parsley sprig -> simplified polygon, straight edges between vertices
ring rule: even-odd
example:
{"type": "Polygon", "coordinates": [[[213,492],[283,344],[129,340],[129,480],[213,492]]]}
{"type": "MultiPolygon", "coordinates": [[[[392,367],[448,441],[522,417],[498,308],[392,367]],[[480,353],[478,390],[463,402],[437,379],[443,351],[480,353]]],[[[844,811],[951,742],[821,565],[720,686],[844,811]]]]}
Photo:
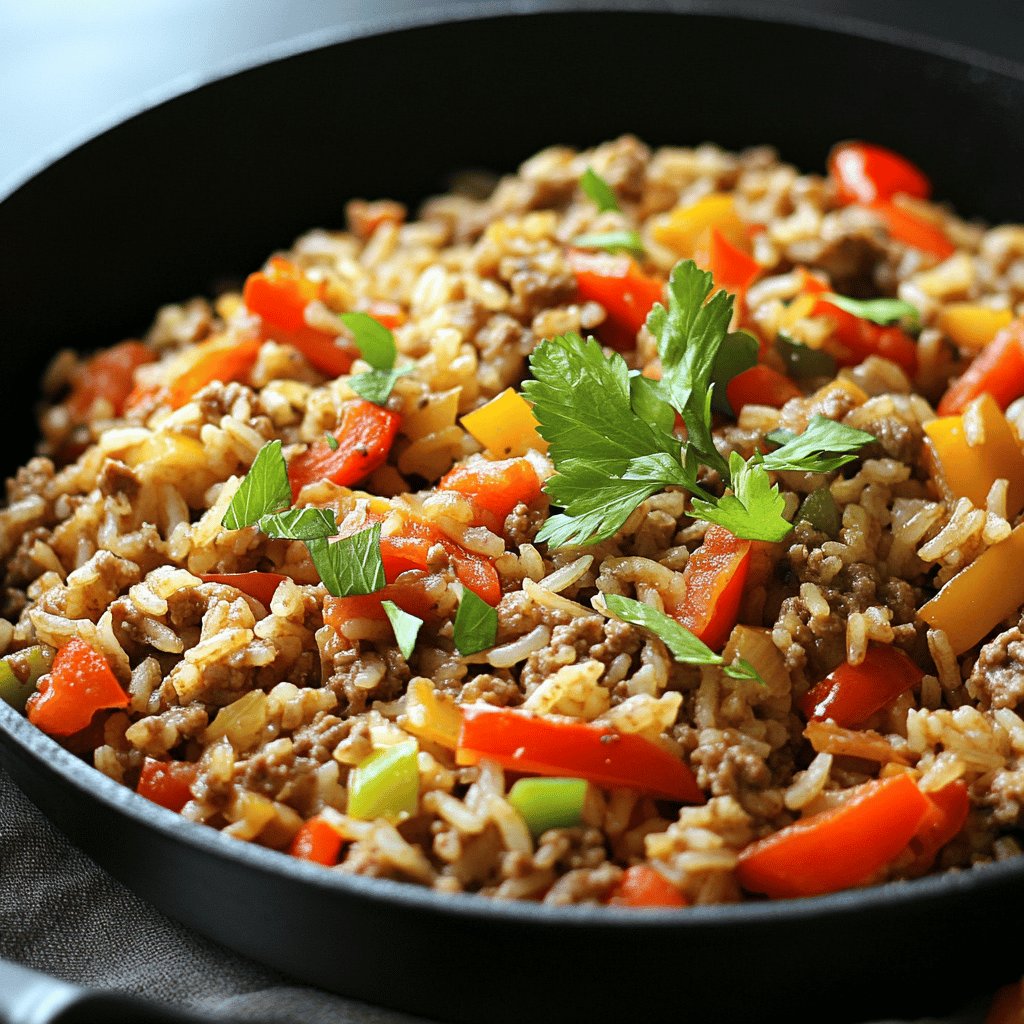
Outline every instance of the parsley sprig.
{"type": "Polygon", "coordinates": [[[713,278],[689,260],[677,264],[669,279],[669,306],[655,305],[646,323],[657,340],[663,378],[656,383],[632,373],[618,353],[606,355],[596,341],[571,334],[543,341],[529,358],[533,379],[523,383],[556,471],[544,486],[553,503],[563,510],[549,517],[537,537],[552,546],[595,543],[613,536],[642,501],[669,486],[682,486],[692,493],[691,515],[722,526],[741,539],[781,541],[793,527],[783,516],[784,500],[768,472],[787,470],[828,472],[852,460],[872,436],[818,416],[801,436],[784,438],[778,450],[745,460],[734,451],[727,461],[715,446],[712,430],[712,410],[716,388],[723,389],[730,376],[721,363],[731,363],[739,372],[749,358],[749,335],[729,332],[734,298],[722,289],[712,294],[713,278]],[[697,483],[701,466],[716,471],[732,493],[716,498],[697,483]],[[688,431],[685,445],[672,432],[676,411],[681,415],[688,431]]]}

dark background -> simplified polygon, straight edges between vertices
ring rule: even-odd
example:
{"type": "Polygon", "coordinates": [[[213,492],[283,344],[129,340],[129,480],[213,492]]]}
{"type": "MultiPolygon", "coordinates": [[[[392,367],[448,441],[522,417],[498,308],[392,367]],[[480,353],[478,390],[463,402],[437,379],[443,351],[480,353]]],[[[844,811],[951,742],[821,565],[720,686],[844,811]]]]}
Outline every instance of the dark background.
{"type": "MultiPolygon", "coordinates": [[[[292,46],[305,36],[382,13],[460,8],[464,0],[152,0],[0,0],[0,195],[54,155],[130,111],[238,63],[246,55],[272,45],[292,46]]],[[[751,0],[749,7],[777,11],[817,10],[872,21],[983,49],[996,56],[1024,61],[1024,2],[1014,0],[751,0]]]]}

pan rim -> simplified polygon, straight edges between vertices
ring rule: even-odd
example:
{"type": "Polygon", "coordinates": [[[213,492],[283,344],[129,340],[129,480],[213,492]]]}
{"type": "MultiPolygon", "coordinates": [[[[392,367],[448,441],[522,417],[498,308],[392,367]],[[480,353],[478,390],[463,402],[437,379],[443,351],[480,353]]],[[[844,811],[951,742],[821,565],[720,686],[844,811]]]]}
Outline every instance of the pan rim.
{"type": "Polygon", "coordinates": [[[295,37],[245,50],[206,71],[181,73],[129,100],[113,105],[85,127],[50,144],[0,182],[0,204],[78,150],[140,117],[181,97],[269,65],[348,42],[392,34],[507,17],[539,17],[581,13],[691,16],[734,20],[807,29],[866,40],[957,63],[972,70],[999,75],[1024,82],[1024,63],[922,32],[892,27],[851,15],[796,8],[768,8],[751,0],[464,0],[455,7],[433,0],[406,11],[376,14],[300,34],[295,37]]]}
{"type": "Polygon", "coordinates": [[[739,926],[796,925],[828,915],[839,919],[873,910],[899,911],[911,903],[945,902],[958,893],[976,895],[988,889],[999,890],[1010,881],[1024,881],[1024,856],[909,880],[895,881],[813,897],[688,907],[682,915],[678,909],[644,909],[581,905],[556,906],[525,901],[502,901],[472,893],[444,893],[412,883],[357,875],[294,858],[283,852],[232,838],[205,824],[191,821],[154,803],[107,776],[60,745],[4,703],[0,701],[0,736],[75,788],[84,798],[98,801],[115,814],[133,820],[173,843],[182,843],[207,856],[258,872],[295,880],[315,888],[384,905],[405,904],[408,909],[438,914],[515,921],[520,925],[544,927],[554,924],[580,929],[638,927],[687,932],[718,931],[739,926]]]}
{"type": "MultiPolygon", "coordinates": [[[[410,883],[364,877],[307,863],[270,849],[234,840],[210,827],[190,821],[152,803],[83,762],[0,701],[0,735],[34,761],[40,762],[87,798],[95,799],[113,812],[215,859],[385,906],[401,903],[410,909],[446,916],[514,921],[523,926],[613,929],[642,927],[677,932],[715,931],[745,925],[796,924],[829,915],[839,919],[873,910],[894,909],[1002,888],[1010,881],[1024,882],[1024,857],[903,882],[894,882],[811,898],[692,907],[684,914],[672,910],[550,905],[494,900],[474,894],[445,894],[410,883]]],[[[809,10],[767,10],[744,0],[553,0],[478,0],[452,9],[432,4],[399,14],[379,14],[247,51],[207,73],[183,75],[116,109],[38,158],[33,165],[0,184],[0,203],[91,142],[180,97],[271,64],[359,39],[506,17],[562,16],[577,13],[679,15],[780,25],[863,39],[960,64],[967,68],[1024,81],[1024,64],[909,30],[893,30],[863,19],[809,10]]]]}

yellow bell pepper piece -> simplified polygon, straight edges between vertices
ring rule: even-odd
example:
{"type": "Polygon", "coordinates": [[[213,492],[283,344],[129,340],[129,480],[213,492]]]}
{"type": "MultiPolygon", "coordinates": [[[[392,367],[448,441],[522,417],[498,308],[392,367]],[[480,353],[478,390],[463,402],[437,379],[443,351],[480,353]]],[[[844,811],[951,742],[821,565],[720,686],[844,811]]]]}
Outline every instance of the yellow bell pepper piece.
{"type": "Polygon", "coordinates": [[[1024,507],[1024,456],[1014,429],[991,396],[987,393],[974,400],[968,408],[968,414],[978,414],[984,430],[984,442],[974,447],[967,446],[963,416],[942,417],[931,421],[923,427],[927,435],[932,474],[943,489],[954,498],[967,497],[977,508],[985,508],[987,495],[993,483],[1000,478],[1008,480],[1007,503],[1007,517],[1013,519],[1024,507]]]}
{"type": "Polygon", "coordinates": [[[723,193],[712,193],[689,205],[678,207],[652,226],[652,236],[657,243],[665,246],[684,258],[693,258],[699,265],[706,266],[709,261],[710,233],[712,228],[717,228],[728,241],[744,251],[749,251],[750,246],[744,223],[737,214],[733,197],[723,193]]]}
{"type": "Polygon", "coordinates": [[[974,351],[979,351],[992,341],[996,334],[1011,323],[1014,314],[1008,309],[998,310],[986,306],[965,302],[948,304],[938,315],[937,322],[939,329],[959,346],[974,351]]]}
{"type": "Polygon", "coordinates": [[[960,654],[977,644],[1000,623],[1017,612],[1024,602],[1024,523],[1013,530],[1009,537],[987,549],[977,560],[946,583],[935,597],[919,609],[919,617],[932,627],[944,630],[955,653],[960,654]]]}
{"type": "Polygon", "coordinates": [[[464,428],[493,455],[499,458],[524,455],[531,448],[541,452],[547,452],[547,443],[537,431],[538,422],[533,413],[530,403],[510,387],[482,407],[462,417],[461,422],[464,428]]]}

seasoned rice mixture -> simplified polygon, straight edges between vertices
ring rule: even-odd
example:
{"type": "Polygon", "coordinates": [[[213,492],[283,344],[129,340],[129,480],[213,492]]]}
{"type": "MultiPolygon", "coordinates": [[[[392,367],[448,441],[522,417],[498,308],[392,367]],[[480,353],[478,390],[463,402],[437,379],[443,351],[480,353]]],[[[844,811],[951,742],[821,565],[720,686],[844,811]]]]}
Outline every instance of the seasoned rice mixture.
{"type": "Polygon", "coordinates": [[[497,183],[475,177],[425,204],[415,220],[395,201],[349,202],[346,230],[311,230],[231,293],[162,308],[145,337],[88,357],[64,350],[47,371],[39,453],[9,481],[0,526],[4,586],[0,625],[0,696],[101,772],[195,822],[339,870],[506,899],[641,906],[676,906],[810,895],[1017,856],[1024,809],[1024,452],[1024,227],[970,224],[930,199],[928,179],[900,156],[860,143],[836,147],[827,177],[802,174],[767,149],[650,148],[628,135],[585,152],[549,148],[497,183]]]}

